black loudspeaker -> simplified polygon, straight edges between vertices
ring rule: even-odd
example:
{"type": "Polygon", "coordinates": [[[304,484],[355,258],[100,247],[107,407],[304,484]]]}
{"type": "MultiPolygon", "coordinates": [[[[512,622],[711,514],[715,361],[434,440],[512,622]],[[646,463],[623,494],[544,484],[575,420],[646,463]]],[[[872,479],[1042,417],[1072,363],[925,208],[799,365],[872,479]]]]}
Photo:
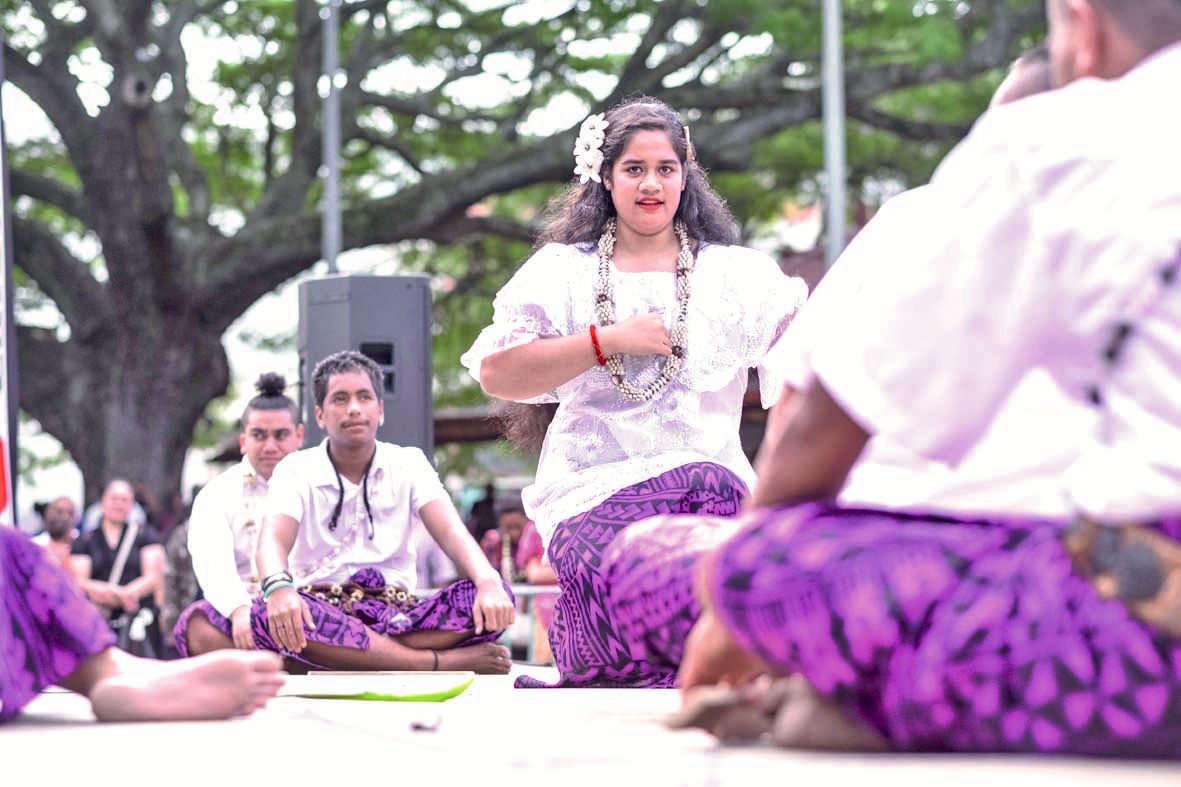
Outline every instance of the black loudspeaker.
{"type": "Polygon", "coordinates": [[[430,460],[433,456],[431,297],[428,275],[336,275],[302,282],[299,286],[299,318],[298,341],[300,388],[300,405],[305,424],[305,447],[318,444],[325,435],[315,421],[315,400],[311,376],[317,363],[325,357],[341,350],[355,350],[374,360],[382,369],[382,390],[378,391],[384,402],[384,424],[378,428],[378,440],[421,448],[430,460]]]}

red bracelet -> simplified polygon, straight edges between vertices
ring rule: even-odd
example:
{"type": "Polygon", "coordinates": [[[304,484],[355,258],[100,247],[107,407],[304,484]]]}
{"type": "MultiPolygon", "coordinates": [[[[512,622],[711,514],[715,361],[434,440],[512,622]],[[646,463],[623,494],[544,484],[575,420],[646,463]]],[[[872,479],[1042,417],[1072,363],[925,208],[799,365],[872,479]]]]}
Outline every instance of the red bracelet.
{"type": "Polygon", "coordinates": [[[596,326],[593,324],[590,325],[590,335],[597,363],[601,366],[605,366],[607,362],[606,358],[603,353],[598,339],[596,326]]]}

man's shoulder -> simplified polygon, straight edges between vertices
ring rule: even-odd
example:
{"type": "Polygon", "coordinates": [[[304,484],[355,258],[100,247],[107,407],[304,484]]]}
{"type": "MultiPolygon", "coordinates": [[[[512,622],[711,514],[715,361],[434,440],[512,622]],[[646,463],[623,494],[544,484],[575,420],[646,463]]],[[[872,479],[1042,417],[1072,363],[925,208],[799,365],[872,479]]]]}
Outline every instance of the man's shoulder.
{"type": "Polygon", "coordinates": [[[404,469],[412,467],[420,467],[423,463],[430,464],[423,450],[416,446],[406,446],[384,441],[377,441],[375,465],[392,470],[397,469],[404,469]]]}
{"type": "Polygon", "coordinates": [[[243,477],[243,464],[239,462],[217,474],[204,485],[197,494],[195,500],[201,500],[208,501],[216,497],[226,490],[241,486],[243,477]]]}
{"type": "Polygon", "coordinates": [[[316,445],[291,452],[278,462],[271,476],[272,484],[276,477],[296,478],[302,481],[309,480],[321,469],[329,466],[326,451],[322,445],[316,445]]]}

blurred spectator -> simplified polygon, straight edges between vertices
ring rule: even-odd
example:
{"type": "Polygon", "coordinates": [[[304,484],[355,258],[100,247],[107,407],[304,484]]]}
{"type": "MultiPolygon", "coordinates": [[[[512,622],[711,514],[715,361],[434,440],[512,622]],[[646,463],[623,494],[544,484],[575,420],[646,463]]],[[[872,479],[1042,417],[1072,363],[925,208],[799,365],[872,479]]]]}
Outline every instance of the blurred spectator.
{"type": "Polygon", "coordinates": [[[499,570],[503,579],[511,584],[525,580],[525,562],[517,554],[526,526],[532,526],[518,497],[508,500],[501,500],[496,508],[495,519],[496,526],[484,533],[480,540],[481,547],[492,566],[499,570]]]}
{"type": "Polygon", "coordinates": [[[46,504],[40,512],[44,529],[33,540],[49,551],[57,562],[68,569],[70,565],[70,547],[77,535],[75,503],[69,497],[61,496],[46,504]]]}
{"type": "Polygon", "coordinates": [[[174,526],[164,542],[165,562],[162,597],[160,601],[160,612],[164,657],[173,658],[180,655],[167,633],[173,631],[181,614],[188,606],[202,598],[202,594],[194,571],[188,545],[189,522],[187,518],[179,524],[174,526]]]}
{"type": "Polygon", "coordinates": [[[515,497],[509,500],[500,499],[497,506],[497,528],[487,532],[480,543],[493,567],[498,567],[505,580],[514,584],[555,585],[554,593],[540,593],[520,598],[518,603],[523,619],[531,610],[534,623],[532,634],[533,639],[533,661],[537,663],[551,663],[553,659],[548,640],[548,629],[552,621],[557,595],[557,576],[546,560],[541,538],[534,524],[525,513],[520,499],[515,497]]]}
{"type": "Polygon", "coordinates": [[[154,494],[143,482],[136,482],[133,487],[134,499],[144,512],[146,524],[152,527],[158,535],[162,535],[159,526],[160,507],[154,494]]]}
{"type": "Polygon", "coordinates": [[[157,656],[161,651],[158,615],[154,598],[161,587],[164,568],[164,551],[157,534],[149,527],[131,519],[134,500],[131,484],[123,480],[113,480],[107,486],[100,501],[101,516],[98,528],[77,538],[71,548],[73,570],[88,598],[106,614],[124,650],[139,651],[137,655],[157,656]]]}
{"type": "Polygon", "coordinates": [[[534,622],[534,631],[533,662],[541,664],[553,664],[553,658],[548,639],[548,631],[553,619],[555,606],[558,596],[557,575],[549,564],[540,535],[531,519],[523,531],[517,551],[517,558],[524,563],[525,582],[532,585],[548,585],[553,586],[554,593],[540,593],[533,596],[532,607],[534,622]]]}
{"type": "Polygon", "coordinates": [[[417,581],[419,589],[440,589],[459,579],[458,572],[453,562],[431,536],[420,518],[414,516],[412,539],[416,551],[417,581]]]}
{"type": "MultiPolygon", "coordinates": [[[[477,542],[481,543],[486,533],[497,528],[496,506],[496,493],[495,486],[490,482],[486,484],[484,497],[473,504],[468,519],[468,528],[477,542]]],[[[496,562],[492,561],[494,566],[500,565],[496,562]]]]}
{"type": "MultiPolygon", "coordinates": [[[[81,536],[96,531],[102,521],[102,503],[101,499],[86,507],[79,526],[81,536]]],[[[147,515],[143,508],[138,502],[133,500],[127,519],[128,524],[135,524],[142,527],[147,521],[147,515]]]]}
{"type": "Polygon", "coordinates": [[[185,503],[182,493],[178,490],[171,494],[160,508],[154,525],[161,538],[167,541],[169,536],[178,525],[188,519],[189,507],[185,503]]]}

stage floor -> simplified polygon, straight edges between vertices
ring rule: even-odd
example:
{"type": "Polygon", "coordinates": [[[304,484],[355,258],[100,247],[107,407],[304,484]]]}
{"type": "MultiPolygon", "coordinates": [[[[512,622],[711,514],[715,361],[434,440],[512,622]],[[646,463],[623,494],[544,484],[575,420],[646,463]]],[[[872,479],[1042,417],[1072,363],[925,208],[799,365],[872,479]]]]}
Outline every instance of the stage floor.
{"type": "MultiPolygon", "coordinates": [[[[444,703],[390,703],[280,697],[249,719],[221,722],[119,725],[94,723],[86,700],[57,690],[41,695],[18,720],[0,729],[0,762],[5,784],[31,784],[30,777],[46,776],[50,785],[123,786],[203,783],[214,787],[346,784],[425,787],[466,783],[484,785],[653,785],[805,785],[809,787],[977,787],[1116,785],[1130,787],[1181,784],[1181,763],[1121,762],[1055,758],[811,754],[763,748],[720,748],[705,733],[666,730],[661,721],[677,707],[676,691],[570,690],[513,690],[510,677],[481,677],[465,693],[444,703]]],[[[552,678],[552,669],[518,666],[513,672],[552,678]]]]}

